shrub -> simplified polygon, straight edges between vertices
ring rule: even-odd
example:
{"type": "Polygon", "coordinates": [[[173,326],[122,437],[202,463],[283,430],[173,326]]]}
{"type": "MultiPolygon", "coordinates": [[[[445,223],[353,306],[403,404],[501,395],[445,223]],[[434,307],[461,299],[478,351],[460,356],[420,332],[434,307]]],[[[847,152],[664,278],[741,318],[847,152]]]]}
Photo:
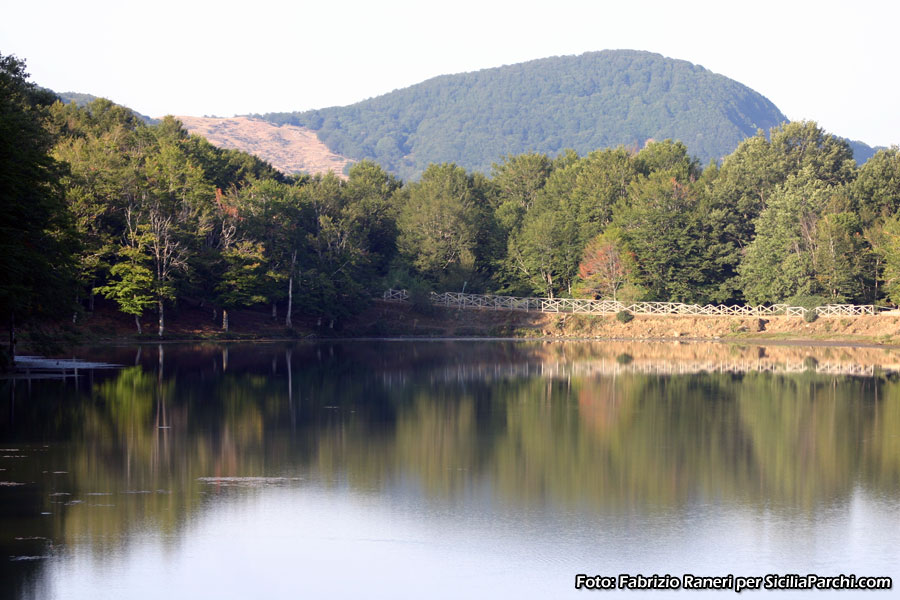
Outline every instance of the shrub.
{"type": "Polygon", "coordinates": [[[432,304],[430,295],[431,291],[426,285],[414,285],[409,287],[408,291],[409,295],[409,301],[414,311],[419,314],[425,316],[429,316],[433,315],[437,312],[434,305],[432,304]]]}
{"type": "Polygon", "coordinates": [[[816,321],[818,317],[818,315],[814,308],[812,309],[806,309],[803,315],[804,322],[810,323],[816,321]]]}
{"type": "Polygon", "coordinates": [[[626,324],[633,320],[634,316],[630,312],[626,310],[622,310],[616,314],[616,318],[620,323],[626,324]]]}
{"type": "Polygon", "coordinates": [[[785,302],[788,306],[805,308],[808,310],[816,308],[828,304],[828,299],[824,297],[815,295],[796,295],[785,300],[785,302]]]}

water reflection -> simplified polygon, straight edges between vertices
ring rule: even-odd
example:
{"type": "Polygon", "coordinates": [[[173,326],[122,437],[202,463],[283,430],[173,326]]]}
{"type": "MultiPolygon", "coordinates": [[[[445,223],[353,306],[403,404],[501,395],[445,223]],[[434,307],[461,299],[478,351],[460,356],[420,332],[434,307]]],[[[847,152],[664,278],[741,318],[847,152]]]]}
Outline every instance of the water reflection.
{"type": "MultiPolygon", "coordinates": [[[[548,539],[596,540],[599,531],[621,542],[620,556],[636,551],[630,544],[668,544],[665,555],[696,534],[696,523],[745,529],[738,546],[761,551],[759,522],[775,531],[811,527],[831,516],[880,506],[860,528],[900,511],[900,382],[896,350],[789,346],[749,347],[706,344],[445,342],[348,342],[288,345],[168,345],[95,349],[84,356],[130,366],[73,381],[0,382],[7,407],[0,417],[0,572],[13,598],[55,593],[46,566],[77,557],[88,562],[69,575],[89,582],[96,564],[123,553],[148,532],[164,545],[191,544],[191,528],[234,499],[284,497],[303,504],[319,498],[316,511],[358,493],[410,509],[392,513],[395,521],[428,506],[424,519],[449,519],[448,529],[483,531],[500,516],[511,522],[501,538],[522,545],[534,528],[548,539]]],[[[574,545],[528,547],[538,556],[551,551],[583,556],[574,545]]],[[[576,565],[554,570],[568,591],[576,565]]],[[[858,556],[868,557],[873,544],[857,538],[858,556]]],[[[880,530],[887,540],[900,541],[897,527],[880,530]]],[[[745,555],[744,571],[763,557],[745,555]]],[[[836,524],[835,549],[847,533],[836,524]]],[[[706,544],[721,544],[710,529],[706,544]]]]}

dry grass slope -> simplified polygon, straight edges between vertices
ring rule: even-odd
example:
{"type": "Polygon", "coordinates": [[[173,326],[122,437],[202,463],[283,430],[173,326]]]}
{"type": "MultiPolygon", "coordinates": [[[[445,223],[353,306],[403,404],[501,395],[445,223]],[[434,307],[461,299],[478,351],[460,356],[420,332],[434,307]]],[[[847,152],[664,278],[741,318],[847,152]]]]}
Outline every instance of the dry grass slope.
{"type": "Polygon", "coordinates": [[[345,157],[333,153],[320,141],[312,130],[289,125],[277,126],[267,122],[246,117],[216,118],[177,116],[190,133],[202,136],[217,147],[240,150],[254,155],[268,162],[281,171],[288,174],[298,173],[323,174],[332,171],[343,179],[345,169],[352,161],[345,157]]]}

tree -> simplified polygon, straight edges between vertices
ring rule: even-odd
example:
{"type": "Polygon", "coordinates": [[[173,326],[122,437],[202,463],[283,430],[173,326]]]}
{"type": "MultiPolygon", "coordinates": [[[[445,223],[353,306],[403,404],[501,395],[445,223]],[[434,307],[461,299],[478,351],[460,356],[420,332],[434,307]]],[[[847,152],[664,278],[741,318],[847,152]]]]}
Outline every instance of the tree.
{"type": "Polygon", "coordinates": [[[301,298],[310,313],[327,319],[330,328],[342,318],[361,309],[373,292],[379,275],[386,270],[386,257],[393,255],[393,209],[386,195],[393,193],[395,181],[369,162],[359,171],[354,170],[352,180],[345,183],[332,174],[316,177],[299,188],[304,246],[297,259],[304,265],[301,298]]]}
{"type": "Polygon", "coordinates": [[[689,156],[687,148],[682,142],[668,139],[661,142],[652,141],[646,144],[634,157],[634,163],[636,172],[648,177],[651,173],[664,172],[681,183],[685,183],[698,178],[701,171],[699,162],[689,156]]]}
{"type": "Polygon", "coordinates": [[[851,149],[847,141],[827,133],[813,121],[795,121],[773,128],[770,132],[770,147],[774,157],[774,166],[782,181],[786,181],[788,177],[806,171],[809,177],[829,185],[841,185],[852,181],[856,174],[856,166],[851,149]]]}
{"type": "Polygon", "coordinates": [[[886,219],[879,239],[880,243],[876,249],[879,255],[883,257],[884,263],[884,290],[890,300],[896,305],[900,305],[900,212],[886,219]]]}
{"type": "Polygon", "coordinates": [[[55,100],[53,95],[28,82],[24,62],[13,56],[0,56],[0,312],[9,320],[9,352],[14,361],[16,341],[16,324],[33,316],[56,314],[71,308],[74,295],[74,267],[72,256],[76,246],[71,230],[70,218],[57,182],[62,168],[50,155],[53,138],[43,125],[47,106],[55,100]]]}
{"type": "Polygon", "coordinates": [[[777,189],[756,223],[756,237],[750,245],[740,267],[744,295],[753,304],[779,302],[796,295],[817,295],[821,288],[816,278],[814,260],[817,242],[816,226],[829,201],[830,191],[827,185],[812,177],[810,171],[805,171],[803,177],[791,176],[784,185],[777,189]]]}
{"type": "Polygon", "coordinates": [[[620,229],[625,246],[634,256],[634,281],[645,290],[649,299],[661,301],[709,302],[710,288],[715,285],[715,274],[707,260],[706,251],[709,245],[709,231],[705,229],[698,213],[701,189],[698,185],[680,182],[665,170],[636,180],[630,185],[628,200],[617,210],[614,222],[620,229]]]}
{"type": "Polygon", "coordinates": [[[775,157],[765,133],[760,130],[757,135],[742,142],[733,153],[725,157],[723,163],[710,187],[711,194],[718,204],[727,208],[734,218],[728,219],[721,231],[723,239],[730,241],[736,247],[742,249],[749,245],[755,236],[754,222],[765,208],[776,186],[784,182],[784,175],[775,166],[775,157]]]}
{"type": "Polygon", "coordinates": [[[470,274],[475,270],[478,249],[476,228],[478,205],[483,199],[479,197],[472,178],[460,167],[447,163],[439,165],[431,165],[425,172],[419,182],[409,185],[407,190],[408,196],[401,206],[398,218],[398,248],[402,256],[420,273],[433,280],[445,278],[451,273],[470,274]]]}
{"type": "Polygon", "coordinates": [[[158,336],[163,337],[165,328],[165,303],[178,297],[177,277],[190,269],[189,257],[195,256],[206,232],[198,226],[204,215],[213,209],[214,190],[198,160],[190,154],[190,139],[180,122],[168,116],[150,130],[152,147],[142,162],[142,175],[145,179],[146,190],[139,200],[139,209],[150,234],[149,247],[155,275],[155,289],[159,317],[158,336]]]}
{"type": "Polygon", "coordinates": [[[499,164],[494,162],[492,169],[492,181],[497,190],[499,202],[497,213],[498,221],[506,232],[514,231],[520,228],[525,214],[533,207],[551,172],[552,164],[547,155],[533,152],[514,156],[510,155],[504,156],[499,164]]]}
{"type": "Polygon", "coordinates": [[[56,132],[59,138],[53,150],[53,156],[68,167],[61,177],[60,182],[80,243],[78,280],[89,292],[89,310],[93,310],[94,291],[106,277],[117,256],[119,241],[127,238],[126,225],[123,221],[127,206],[133,205],[146,187],[140,172],[140,162],[143,156],[141,136],[146,134],[144,126],[131,111],[104,99],[97,99],[83,108],[58,102],[50,107],[49,127],[56,132]]]}
{"type": "Polygon", "coordinates": [[[880,150],[861,167],[857,177],[851,185],[852,192],[856,207],[865,226],[869,226],[879,219],[883,219],[897,213],[900,208],[900,148],[896,146],[886,150],[880,150]]]}
{"type": "Polygon", "coordinates": [[[604,233],[597,236],[586,245],[578,271],[583,283],[583,292],[595,298],[618,300],[623,290],[628,298],[632,299],[638,294],[632,282],[634,267],[634,256],[624,248],[621,233],[616,227],[610,227],[604,233]]]}
{"type": "Polygon", "coordinates": [[[556,211],[546,210],[536,213],[532,213],[520,232],[510,238],[508,260],[521,279],[527,283],[533,291],[540,295],[552,298],[562,290],[570,289],[565,252],[566,248],[565,231],[566,223],[556,211]]]}
{"type": "Polygon", "coordinates": [[[614,209],[628,194],[629,185],[637,176],[636,162],[622,146],[616,149],[599,150],[591,153],[582,159],[570,192],[570,199],[574,212],[572,216],[578,223],[578,244],[583,247],[610,224],[614,209]]]}
{"type": "Polygon", "coordinates": [[[266,301],[266,296],[261,293],[264,288],[265,268],[263,245],[244,240],[234,245],[223,253],[227,265],[217,289],[219,293],[218,302],[222,309],[222,329],[227,332],[229,328],[229,309],[261,303],[266,301]]]}
{"type": "Polygon", "coordinates": [[[94,292],[99,293],[108,299],[114,299],[123,313],[134,315],[138,334],[142,334],[141,318],[146,309],[154,304],[154,274],[147,265],[149,259],[147,252],[151,239],[146,227],[137,225],[134,221],[133,211],[129,210],[126,216],[127,229],[124,243],[119,249],[118,254],[121,260],[111,267],[110,274],[114,278],[105,285],[95,288],[94,292]]]}
{"type": "Polygon", "coordinates": [[[853,180],[856,170],[851,150],[846,141],[826,133],[814,121],[797,121],[783,124],[770,130],[768,138],[763,131],[741,143],[733,153],[725,158],[712,189],[713,194],[719,203],[732,207],[738,218],[729,220],[730,224],[724,232],[725,239],[739,248],[747,248],[755,234],[754,222],[767,207],[769,199],[778,187],[786,182],[789,177],[806,173],[803,177],[830,185],[842,185],[853,180]]]}
{"type": "Polygon", "coordinates": [[[854,212],[828,212],[817,222],[816,241],[816,255],[814,259],[816,278],[824,293],[832,303],[863,302],[867,299],[867,290],[872,287],[869,276],[873,273],[872,265],[872,252],[863,236],[859,217],[854,212]]]}

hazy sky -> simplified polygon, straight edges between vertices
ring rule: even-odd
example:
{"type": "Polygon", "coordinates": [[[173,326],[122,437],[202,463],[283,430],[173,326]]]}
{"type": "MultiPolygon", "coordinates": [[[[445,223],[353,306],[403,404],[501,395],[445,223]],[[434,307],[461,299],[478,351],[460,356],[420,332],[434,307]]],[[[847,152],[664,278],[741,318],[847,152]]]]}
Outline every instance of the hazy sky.
{"type": "Polygon", "coordinates": [[[33,81],[57,91],[78,91],[106,97],[148,115],[229,115],[318,108],[352,103],[443,74],[482,69],[544,57],[618,48],[646,50],[695,63],[745,84],[771,99],[790,119],[813,119],[830,132],[875,145],[900,144],[900,79],[897,74],[900,1],[823,2],[633,1],[502,2],[458,0],[444,2],[383,0],[353,1],[316,0],[233,2],[85,0],[9,0],[0,23],[0,53],[26,59],[33,81]]]}

